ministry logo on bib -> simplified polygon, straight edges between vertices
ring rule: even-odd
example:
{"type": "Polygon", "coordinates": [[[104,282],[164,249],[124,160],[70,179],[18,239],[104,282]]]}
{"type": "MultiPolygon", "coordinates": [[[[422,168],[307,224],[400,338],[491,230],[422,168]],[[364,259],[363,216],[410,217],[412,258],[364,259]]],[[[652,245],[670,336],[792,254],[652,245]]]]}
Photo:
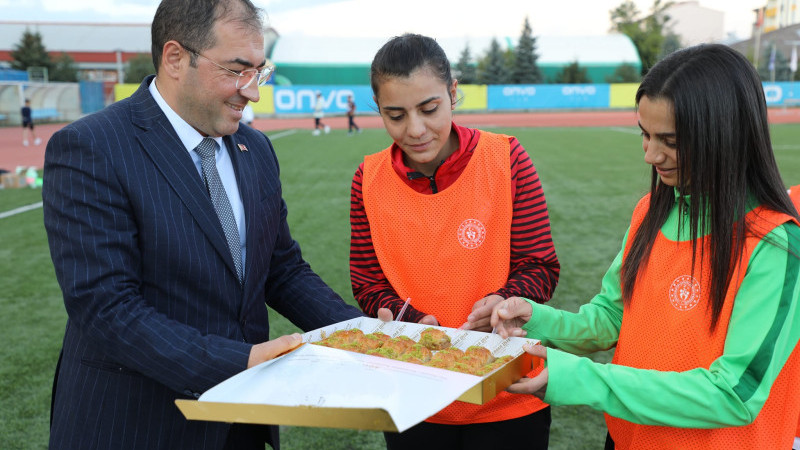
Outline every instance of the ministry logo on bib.
{"type": "Polygon", "coordinates": [[[478,219],[466,219],[460,225],[457,232],[458,242],[464,247],[468,249],[474,249],[480,247],[485,240],[486,234],[486,228],[478,219]]]}
{"type": "Polygon", "coordinates": [[[672,283],[669,290],[669,299],[672,305],[680,311],[688,311],[692,309],[699,303],[700,297],[700,283],[693,277],[686,274],[675,279],[672,283]]]}

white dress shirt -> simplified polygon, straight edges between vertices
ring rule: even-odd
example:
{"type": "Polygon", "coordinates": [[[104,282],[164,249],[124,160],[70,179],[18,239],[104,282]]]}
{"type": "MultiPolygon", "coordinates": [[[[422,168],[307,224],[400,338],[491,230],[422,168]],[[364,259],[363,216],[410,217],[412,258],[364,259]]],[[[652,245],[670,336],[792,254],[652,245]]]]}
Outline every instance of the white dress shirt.
{"type": "MultiPolygon", "coordinates": [[[[239,234],[243,274],[246,273],[245,267],[246,255],[246,230],[243,205],[239,191],[231,158],[222,137],[212,138],[219,144],[216,153],[216,165],[222,183],[231,205],[239,234]]],[[[201,157],[194,150],[204,137],[175,112],[167,103],[157,90],[155,77],[148,88],[150,92],[156,102],[164,113],[194,162],[199,175],[202,179],[201,157]]]]}

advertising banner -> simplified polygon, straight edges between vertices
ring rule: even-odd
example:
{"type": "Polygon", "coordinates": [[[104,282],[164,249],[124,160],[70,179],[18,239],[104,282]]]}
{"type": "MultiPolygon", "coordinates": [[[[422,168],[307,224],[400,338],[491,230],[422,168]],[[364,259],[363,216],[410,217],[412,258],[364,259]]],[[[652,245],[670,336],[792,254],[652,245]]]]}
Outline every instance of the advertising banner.
{"type": "MultiPolygon", "coordinates": [[[[635,94],[639,83],[622,83],[618,84],[549,84],[527,85],[459,85],[457,110],[489,111],[551,109],[584,109],[635,108],[635,94]]],[[[360,114],[375,114],[377,109],[374,102],[371,87],[366,85],[315,85],[281,86],[268,85],[260,87],[260,101],[251,105],[255,113],[261,115],[286,114],[312,114],[317,90],[321,93],[325,113],[331,115],[343,115],[347,110],[347,96],[352,95],[356,104],[356,111],[360,114]]],[[[800,83],[788,82],[762,83],[768,107],[785,106],[800,106],[800,83]]],[[[140,84],[115,84],[114,89],[115,101],[128,97],[138,88],[140,84]]]]}
{"type": "MultiPolygon", "coordinates": [[[[255,103],[250,103],[253,109],[254,113],[263,114],[274,114],[275,112],[273,97],[273,85],[268,84],[264,86],[259,87],[260,100],[255,103]]],[[[137,83],[127,83],[123,84],[114,84],[114,101],[118,101],[131,96],[139,87],[141,85],[137,83]]]]}
{"type": "Polygon", "coordinates": [[[352,85],[333,86],[313,85],[300,85],[296,86],[275,86],[274,99],[275,114],[309,114],[313,113],[317,90],[321,93],[325,114],[344,114],[347,110],[347,96],[352,95],[356,104],[356,113],[374,113],[376,109],[370,86],[352,85]]]}
{"type": "Polygon", "coordinates": [[[795,106],[800,105],[800,84],[792,82],[779,82],[775,83],[763,83],[763,87],[767,105],[768,107],[777,106],[795,106]]]}
{"type": "Polygon", "coordinates": [[[612,108],[635,108],[635,96],[638,89],[639,83],[621,83],[619,84],[610,84],[610,102],[609,106],[612,108]]]}
{"type": "Polygon", "coordinates": [[[459,110],[477,110],[481,111],[487,109],[487,85],[457,85],[457,101],[458,99],[457,108],[459,110]]]}
{"type": "Polygon", "coordinates": [[[538,109],[583,108],[608,108],[610,99],[609,84],[555,84],[551,85],[496,85],[488,87],[488,110],[515,110],[538,109]]]}
{"type": "Polygon", "coordinates": [[[140,84],[129,83],[123,84],[119,83],[114,85],[114,101],[118,101],[131,96],[138,88],[140,84]]]}
{"type": "Polygon", "coordinates": [[[250,104],[255,114],[274,114],[275,112],[274,104],[273,99],[273,92],[274,86],[272,85],[259,86],[260,101],[253,103],[251,102],[250,104]]]}

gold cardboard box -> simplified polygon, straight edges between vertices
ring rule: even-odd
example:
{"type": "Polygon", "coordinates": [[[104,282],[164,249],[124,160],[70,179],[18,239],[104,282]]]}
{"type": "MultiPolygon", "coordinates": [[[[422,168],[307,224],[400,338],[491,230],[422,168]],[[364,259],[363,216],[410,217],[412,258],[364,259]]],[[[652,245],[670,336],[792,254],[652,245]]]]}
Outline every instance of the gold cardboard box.
{"type": "Polygon", "coordinates": [[[383,431],[402,431],[428,418],[455,400],[476,404],[485,404],[511,384],[539,365],[540,361],[522,350],[523,344],[532,340],[520,338],[502,339],[499,335],[441,327],[451,338],[451,345],[463,350],[473,345],[485,346],[497,357],[511,354],[513,359],[493,372],[481,377],[315,345],[308,345],[340,329],[359,328],[365,333],[379,331],[394,337],[403,334],[418,342],[420,332],[429,326],[403,322],[385,322],[365,317],[345,321],[303,334],[303,346],[294,351],[243,372],[211,389],[197,400],[176,400],[176,404],[187,419],[245,423],[356,429],[383,431]],[[272,404],[271,394],[263,394],[264,385],[283,386],[282,391],[298,389],[285,404],[272,404]],[[310,385],[304,391],[302,375],[328,384],[324,386],[310,385]],[[381,376],[386,376],[386,393],[379,389],[370,391],[369,383],[382,384],[381,376]],[[295,374],[280,371],[291,365],[300,368],[295,374]],[[319,376],[303,373],[318,370],[319,376]],[[343,375],[337,379],[337,371],[343,375]]]}

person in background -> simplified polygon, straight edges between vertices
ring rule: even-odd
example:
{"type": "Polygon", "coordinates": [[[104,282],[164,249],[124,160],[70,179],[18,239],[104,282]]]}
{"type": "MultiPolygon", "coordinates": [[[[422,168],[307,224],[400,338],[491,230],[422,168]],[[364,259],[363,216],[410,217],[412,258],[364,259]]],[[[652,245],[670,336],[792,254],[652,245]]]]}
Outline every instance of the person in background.
{"type": "Polygon", "coordinates": [[[347,101],[348,107],[347,115],[348,119],[348,134],[351,135],[355,132],[361,133],[361,129],[357,126],[354,120],[356,109],[356,105],[352,95],[348,95],[347,101]]]}
{"type": "MultiPolygon", "coordinates": [[[[389,309],[396,317],[409,299],[402,321],[489,332],[491,307],[509,296],[525,295],[542,303],[550,299],[556,286],[560,268],[551,237],[547,207],[539,176],[528,154],[515,137],[459,126],[453,122],[457,91],[446,54],[433,38],[407,33],[389,40],[376,54],[371,64],[371,82],[375,102],[392,143],[387,149],[366,157],[355,173],[351,189],[351,280],[354,297],[367,315],[376,317],[379,310],[389,309]]],[[[534,397],[502,393],[483,406],[455,402],[422,423],[402,433],[384,433],[388,449],[440,448],[445,449],[546,449],[549,441],[550,407],[534,397]]]]}
{"type": "Polygon", "coordinates": [[[535,377],[517,381],[507,391],[532,394],[554,405],[588,405],[605,413],[609,432],[606,448],[757,449],[791,449],[800,416],[800,309],[800,231],[797,213],[785,189],[772,151],[765,99],[760,78],[747,58],[725,45],[701,45],[674,52],[652,67],[641,83],[636,94],[645,161],[652,166],[651,191],[638,202],[620,250],[603,279],[600,292],[576,313],[561,311],[518,297],[496,304],[491,320],[501,336],[527,336],[541,340],[544,345],[528,346],[527,352],[547,360],[547,368],[535,377]],[[612,364],[602,364],[577,356],[616,346],[612,364]]]}
{"type": "Polygon", "coordinates": [[[321,130],[327,135],[330,131],[330,127],[322,122],[322,120],[324,117],[324,100],[320,91],[317,91],[315,97],[313,117],[314,117],[314,129],[312,133],[315,136],[319,135],[321,130]]]}
{"type": "Polygon", "coordinates": [[[262,12],[247,0],[163,0],[158,6],[151,26],[155,76],[146,77],[134,95],[64,127],[49,140],[45,156],[43,196],[44,220],[51,254],[68,317],[53,388],[50,435],[50,449],[264,449],[265,441],[278,448],[278,427],[186,420],[174,403],[176,399],[194,399],[224,380],[300,344],[299,333],[270,339],[267,304],[304,331],[364,315],[358,308],[348,305],[312,271],[289,231],[275,151],[266,135],[240,123],[243,107],[259,100],[259,88],[272,74],[265,61],[262,12]]]}
{"type": "Polygon", "coordinates": [[[30,106],[30,99],[25,99],[23,108],[21,106],[21,115],[23,131],[23,146],[30,146],[30,138],[33,138],[34,145],[38,145],[41,143],[41,139],[35,135],[34,124],[32,116],[32,110],[30,106]]]}
{"type": "Polygon", "coordinates": [[[254,118],[254,112],[251,105],[249,103],[242,109],[242,117],[240,121],[248,126],[252,126],[254,118]]]}

